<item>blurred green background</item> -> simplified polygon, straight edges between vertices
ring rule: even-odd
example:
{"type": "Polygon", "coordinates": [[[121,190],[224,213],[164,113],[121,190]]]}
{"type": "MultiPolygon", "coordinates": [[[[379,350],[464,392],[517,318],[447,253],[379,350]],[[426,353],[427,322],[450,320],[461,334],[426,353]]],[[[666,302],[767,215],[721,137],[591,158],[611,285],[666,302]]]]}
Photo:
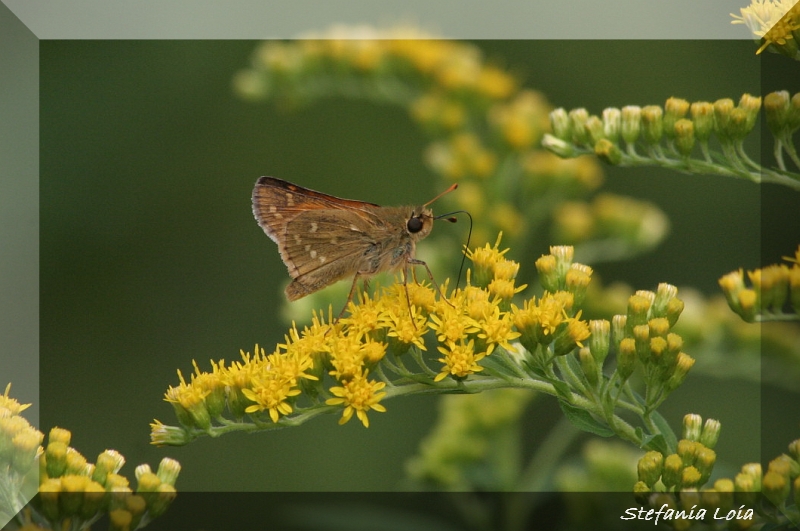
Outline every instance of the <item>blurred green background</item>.
{"type": "MultiPolygon", "coordinates": [[[[279,316],[287,274],[275,247],[252,219],[250,190],[259,176],[271,175],[335,195],[389,205],[425,202],[441,188],[421,159],[426,140],[402,109],[358,101],[328,100],[291,112],[239,100],[230,88],[234,73],[248,65],[255,41],[44,41],[40,42],[41,430],[59,426],[73,430],[73,445],[91,460],[106,447],[121,451],[132,466],[171,455],[184,465],[177,489],[185,491],[393,490],[402,487],[403,464],[435,421],[436,398],[417,397],[386,402],[388,413],[372,415],[369,430],[353,422],[341,428],[330,415],[290,430],[198,440],[183,448],[156,448],[149,445],[149,421],[175,422],[171,407],[162,400],[166,388],[177,383],[176,368],[188,375],[194,358],[206,369],[208,358],[232,360],[258,342],[270,351],[287,329],[279,316]]],[[[607,106],[660,104],[672,95],[694,101],[763,93],[778,89],[800,90],[797,79],[779,65],[796,66],[779,57],[756,58],[751,42],[697,41],[477,41],[487,57],[519,74],[526,86],[542,91],[556,107],[585,107],[597,115],[607,106]],[[765,62],[776,62],[775,80],[761,74],[765,62]]],[[[797,248],[797,193],[719,177],[683,175],[659,170],[609,168],[604,189],[654,202],[669,215],[673,232],[658,250],[629,262],[596,267],[604,281],[625,280],[637,289],[651,289],[663,281],[716,293],[716,278],[734,269],[774,262],[797,248]]],[[[774,457],[797,435],[797,420],[784,404],[797,402],[797,395],[744,382],[691,377],[662,410],[675,427],[687,411],[722,420],[724,431],[717,453],[734,464],[774,457]],[[778,419],[762,423],[762,409],[778,419]]],[[[533,441],[561,415],[554,399],[529,412],[526,439],[533,441]]],[[[759,139],[754,134],[747,152],[759,153],[759,139]]],[[[536,242],[542,251],[555,242],[536,242]]]]}

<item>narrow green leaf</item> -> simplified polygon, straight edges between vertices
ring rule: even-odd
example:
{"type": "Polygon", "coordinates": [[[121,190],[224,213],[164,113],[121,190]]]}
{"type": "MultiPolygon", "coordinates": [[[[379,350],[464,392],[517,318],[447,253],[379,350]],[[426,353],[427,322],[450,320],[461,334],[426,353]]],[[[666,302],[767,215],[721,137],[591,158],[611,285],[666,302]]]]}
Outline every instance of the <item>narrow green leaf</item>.
{"type": "Polygon", "coordinates": [[[614,431],[605,424],[601,422],[591,415],[588,411],[574,406],[560,399],[559,404],[567,419],[578,429],[603,437],[610,437],[615,435],[614,431]]]}

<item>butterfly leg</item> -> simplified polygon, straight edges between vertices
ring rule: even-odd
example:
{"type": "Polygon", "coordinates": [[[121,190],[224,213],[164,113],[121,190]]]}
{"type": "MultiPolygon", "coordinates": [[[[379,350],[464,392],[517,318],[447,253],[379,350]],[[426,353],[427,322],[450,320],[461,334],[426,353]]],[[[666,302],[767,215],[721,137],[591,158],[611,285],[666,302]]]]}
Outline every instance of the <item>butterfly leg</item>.
{"type": "MultiPolygon", "coordinates": [[[[346,302],[344,306],[334,322],[335,325],[341,319],[348,307],[352,300],[356,290],[358,284],[358,280],[360,275],[358,271],[354,276],[350,291],[346,302]]],[[[365,278],[364,281],[366,290],[366,284],[369,280],[365,278]]]]}
{"type": "Polygon", "coordinates": [[[424,266],[431,281],[439,293],[440,297],[452,307],[453,305],[446,297],[443,293],[440,287],[436,281],[431,271],[426,262],[413,258],[409,258],[406,263],[410,265],[419,265],[424,266]]]}

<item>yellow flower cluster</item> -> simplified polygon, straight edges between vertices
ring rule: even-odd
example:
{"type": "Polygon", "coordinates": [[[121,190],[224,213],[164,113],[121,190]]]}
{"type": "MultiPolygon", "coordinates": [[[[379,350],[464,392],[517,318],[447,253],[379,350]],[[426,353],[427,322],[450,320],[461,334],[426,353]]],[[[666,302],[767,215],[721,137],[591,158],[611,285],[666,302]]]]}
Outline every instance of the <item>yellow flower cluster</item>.
{"type": "Polygon", "coordinates": [[[743,270],[734,271],[725,275],[719,279],[719,283],[731,309],[747,322],[753,322],[759,320],[779,319],[786,314],[784,308],[788,304],[796,315],[800,315],[800,247],[799,245],[794,257],[783,257],[792,265],[776,264],[746,272],[753,288],[746,287],[743,270]]]}
{"type": "Polygon", "coordinates": [[[9,396],[11,384],[9,383],[0,398],[0,490],[3,494],[4,506],[0,508],[0,514],[4,513],[10,517],[19,512],[27,502],[36,492],[37,469],[36,464],[41,452],[41,445],[44,435],[19,414],[30,406],[30,404],[22,404],[9,396]]]}
{"type": "Polygon", "coordinates": [[[731,24],[746,24],[753,35],[760,38],[764,41],[755,53],[759,54],[771,45],[778,51],[790,57],[799,58],[796,32],[800,29],[800,6],[793,0],[753,0],[749,6],[740,9],[740,15],[730,14],[734,19],[731,24]]]}
{"type": "MultiPolygon", "coordinates": [[[[286,417],[299,415],[312,410],[342,408],[341,424],[355,416],[368,427],[368,411],[386,411],[380,403],[392,390],[393,384],[383,370],[387,370],[404,377],[410,375],[400,357],[409,351],[427,377],[414,375],[433,386],[449,377],[459,381],[483,371],[482,360],[501,348],[508,353],[516,350],[512,343],[530,332],[533,311],[538,312],[537,321],[545,323],[544,342],[565,336],[558,349],[564,353],[577,346],[588,336],[587,325],[576,316],[568,316],[573,298],[570,293],[546,294],[537,304],[533,298],[520,310],[511,304],[512,297],[526,286],[515,285],[519,264],[504,257],[508,250],[499,250],[500,237],[493,245],[466,252],[474,264],[474,275],[468,270],[468,287],[453,290],[446,298],[434,287],[416,282],[399,282],[381,290],[380,296],[361,295],[358,304],[351,302],[346,315],[338,321],[315,314],[311,324],[300,331],[293,325],[283,342],[269,355],[257,346],[253,354],[241,352],[241,360],[227,365],[224,361],[212,362],[212,372],[202,372],[195,364],[195,371],[188,384],[179,371],[180,384],[167,390],[166,400],[173,405],[184,434],[208,432],[214,422],[225,425],[224,410],[226,406],[238,423],[247,414],[259,425],[260,413],[266,412],[274,425],[286,417]],[[429,369],[422,357],[426,335],[435,335],[440,370],[429,369]]],[[[153,425],[152,441],[157,444],[175,444],[180,437],[172,429],[156,421],[153,425]]]]}
{"type": "Polygon", "coordinates": [[[507,98],[517,87],[517,81],[500,68],[485,64],[477,48],[453,41],[439,39],[409,28],[398,28],[380,31],[369,28],[350,28],[341,26],[324,33],[305,35],[303,39],[287,43],[276,41],[266,41],[255,54],[255,70],[241,72],[235,84],[242,94],[257,98],[270,88],[256,75],[259,70],[273,74],[269,81],[273,83],[296,81],[298,77],[317,75],[323,70],[338,70],[337,74],[369,74],[376,76],[407,72],[425,82],[436,86],[443,94],[459,97],[482,97],[490,100],[507,98]]]}
{"type": "Polygon", "coordinates": [[[70,446],[71,434],[67,429],[53,428],[49,433],[47,446],[39,453],[39,502],[36,507],[42,517],[50,523],[52,529],[83,529],[104,513],[109,513],[112,529],[139,529],[165,512],[176,496],[175,483],[180,471],[179,462],[164,457],[155,473],[146,465],[141,465],[134,470],[138,485],[133,491],[127,478],[118,473],[126,461],[121,454],[114,450],[106,450],[99,455],[95,463],[90,463],[75,449],[70,446]]]}

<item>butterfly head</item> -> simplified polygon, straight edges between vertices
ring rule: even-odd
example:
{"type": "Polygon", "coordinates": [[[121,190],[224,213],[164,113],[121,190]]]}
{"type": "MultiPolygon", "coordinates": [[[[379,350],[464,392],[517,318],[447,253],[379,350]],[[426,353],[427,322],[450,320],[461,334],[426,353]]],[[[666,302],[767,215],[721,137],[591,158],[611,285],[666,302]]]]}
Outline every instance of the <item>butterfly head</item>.
{"type": "Polygon", "coordinates": [[[434,218],[430,209],[423,207],[419,207],[412,210],[406,222],[405,228],[408,234],[415,240],[420,240],[426,237],[431,231],[434,218]]]}

